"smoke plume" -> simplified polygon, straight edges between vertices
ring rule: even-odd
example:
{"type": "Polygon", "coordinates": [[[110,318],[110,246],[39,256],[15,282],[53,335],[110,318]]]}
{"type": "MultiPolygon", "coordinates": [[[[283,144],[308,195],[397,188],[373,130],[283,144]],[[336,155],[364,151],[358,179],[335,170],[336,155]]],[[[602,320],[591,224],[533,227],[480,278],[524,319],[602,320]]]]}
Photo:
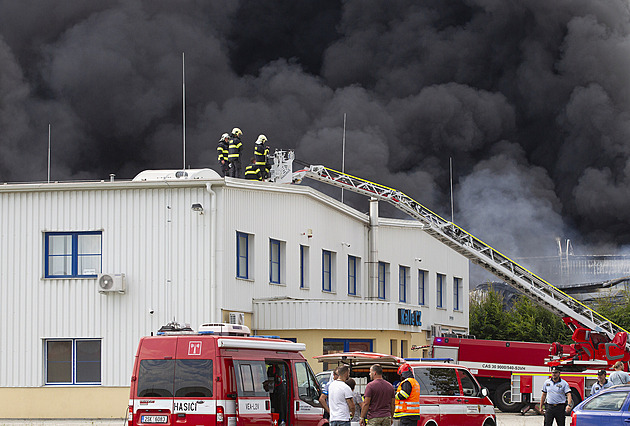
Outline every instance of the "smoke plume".
{"type": "MultiPolygon", "coordinates": [[[[630,8],[627,0],[467,0],[453,3],[440,0],[321,0],[310,2],[283,0],[152,1],[128,0],[91,2],[28,0],[0,2],[0,181],[41,181],[47,178],[48,123],[52,129],[52,180],[102,179],[114,172],[118,178],[131,178],[143,169],[182,167],[182,51],[185,55],[187,168],[216,167],[216,143],[221,134],[237,126],[243,130],[247,158],[259,133],[265,133],[272,147],[296,149],[297,159],[340,169],[343,114],[347,115],[345,170],[352,174],[400,189],[435,211],[450,214],[449,159],[454,162],[455,222],[512,257],[555,254],[555,237],[571,237],[574,247],[622,247],[630,243],[630,8]]],[[[363,211],[365,200],[350,198],[363,211]]]]}

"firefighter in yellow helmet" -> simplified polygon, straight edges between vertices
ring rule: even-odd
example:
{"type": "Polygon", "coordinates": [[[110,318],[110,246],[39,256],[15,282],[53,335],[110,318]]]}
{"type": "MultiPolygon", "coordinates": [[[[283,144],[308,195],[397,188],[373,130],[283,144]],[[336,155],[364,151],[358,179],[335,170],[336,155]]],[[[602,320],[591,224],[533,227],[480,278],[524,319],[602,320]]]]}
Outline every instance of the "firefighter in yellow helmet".
{"type": "Polygon", "coordinates": [[[269,176],[269,170],[267,162],[267,158],[269,153],[269,149],[266,145],[267,139],[265,135],[261,134],[255,142],[254,151],[255,162],[256,166],[258,166],[261,179],[267,179],[269,176]]]}
{"type": "Polygon", "coordinates": [[[419,420],[420,398],[420,385],[413,375],[413,371],[409,364],[405,363],[398,368],[398,373],[403,379],[397,389],[395,395],[395,407],[394,418],[400,419],[400,425],[405,426],[416,425],[419,420]]]}
{"type": "Polygon", "coordinates": [[[230,168],[230,176],[233,177],[240,178],[241,170],[241,163],[240,156],[242,149],[242,141],[241,143],[242,131],[238,128],[234,128],[231,133],[228,145],[228,157],[230,168]]]}

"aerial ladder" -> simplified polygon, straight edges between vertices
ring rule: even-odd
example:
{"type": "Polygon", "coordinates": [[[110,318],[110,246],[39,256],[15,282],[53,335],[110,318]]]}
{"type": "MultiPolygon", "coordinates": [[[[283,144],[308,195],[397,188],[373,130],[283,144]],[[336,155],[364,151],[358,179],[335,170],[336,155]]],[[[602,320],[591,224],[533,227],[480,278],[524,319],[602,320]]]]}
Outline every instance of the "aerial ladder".
{"type": "Polygon", "coordinates": [[[630,359],[630,343],[627,338],[627,331],[607,318],[567,294],[509,258],[455,224],[442,218],[401,191],[319,165],[310,165],[291,174],[286,173],[295,157],[293,151],[275,151],[273,169],[283,170],[284,182],[299,183],[305,177],[387,202],[422,223],[424,232],[501,279],[543,307],[560,316],[573,333],[572,337],[575,343],[571,345],[570,353],[564,353],[562,345],[555,343],[550,346],[549,366],[560,365],[564,369],[572,371],[581,371],[591,368],[603,368],[612,366],[618,359],[627,363],[630,359]]]}

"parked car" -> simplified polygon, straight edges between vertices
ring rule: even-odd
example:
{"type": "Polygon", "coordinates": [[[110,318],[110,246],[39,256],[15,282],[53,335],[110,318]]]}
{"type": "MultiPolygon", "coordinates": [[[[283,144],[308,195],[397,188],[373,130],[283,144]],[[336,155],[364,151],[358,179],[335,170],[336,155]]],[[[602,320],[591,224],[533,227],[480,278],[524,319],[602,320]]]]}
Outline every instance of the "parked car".
{"type": "MultiPolygon", "coordinates": [[[[415,379],[420,383],[420,420],[417,426],[438,426],[447,425],[470,426],[496,426],[493,402],[488,397],[488,390],[481,387],[477,381],[467,368],[461,365],[443,362],[435,362],[419,360],[406,360],[388,355],[354,352],[350,353],[327,354],[315,357],[322,362],[337,362],[351,366],[351,376],[359,377],[367,373],[371,364],[377,363],[387,365],[388,374],[383,377],[393,383],[401,380],[398,375],[389,371],[395,372],[398,366],[406,362],[412,367],[415,379]]],[[[325,380],[330,380],[331,372],[318,373],[317,379],[320,384],[325,380]]]]}
{"type": "Polygon", "coordinates": [[[617,385],[602,391],[586,399],[573,409],[570,426],[600,426],[605,424],[607,426],[618,426],[630,424],[630,385],[617,385]]]}

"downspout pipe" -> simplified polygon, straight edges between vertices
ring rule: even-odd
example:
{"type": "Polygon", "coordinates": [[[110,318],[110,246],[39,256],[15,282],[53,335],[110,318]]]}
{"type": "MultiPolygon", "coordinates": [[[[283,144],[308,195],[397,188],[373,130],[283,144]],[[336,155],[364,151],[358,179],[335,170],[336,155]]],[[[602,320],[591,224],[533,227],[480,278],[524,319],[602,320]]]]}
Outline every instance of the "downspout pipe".
{"type": "Polygon", "coordinates": [[[210,282],[211,292],[210,309],[211,321],[214,323],[219,322],[219,316],[217,313],[218,306],[217,299],[217,284],[216,253],[217,231],[217,219],[216,194],[212,189],[212,183],[206,183],[206,189],[210,196],[210,222],[211,220],[210,237],[210,282]]]}
{"type": "Polygon", "coordinates": [[[378,199],[374,198],[370,198],[369,220],[368,243],[369,248],[368,259],[368,300],[376,300],[378,297],[377,289],[378,285],[378,234],[379,222],[378,199]]]}

